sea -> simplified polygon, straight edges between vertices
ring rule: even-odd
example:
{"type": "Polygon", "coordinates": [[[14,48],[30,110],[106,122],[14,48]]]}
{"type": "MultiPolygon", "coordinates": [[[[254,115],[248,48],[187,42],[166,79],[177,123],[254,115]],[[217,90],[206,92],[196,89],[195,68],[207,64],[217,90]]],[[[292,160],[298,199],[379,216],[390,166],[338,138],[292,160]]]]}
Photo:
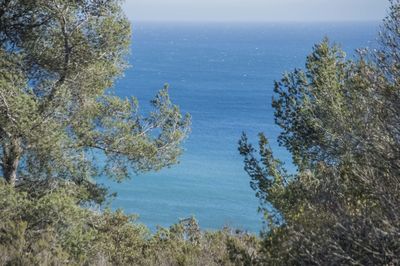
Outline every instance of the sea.
{"type": "Polygon", "coordinates": [[[144,224],[154,231],[159,227],[168,227],[182,219],[194,216],[203,230],[215,230],[229,227],[258,234],[262,228],[262,214],[258,213],[259,202],[249,184],[250,180],[243,168],[243,160],[238,152],[238,141],[243,131],[247,133],[251,142],[256,144],[258,132],[264,132],[269,138],[276,157],[285,162],[289,171],[297,171],[291,163],[290,154],[275,142],[280,130],[274,123],[272,104],[274,81],[280,79],[283,73],[304,67],[306,57],[312,50],[313,45],[326,37],[338,44],[345,50],[349,58],[354,58],[356,48],[376,47],[380,22],[290,23],[181,23],[143,22],[133,24],[132,46],[128,61],[131,66],[116,83],[113,89],[121,97],[138,97],[143,115],[151,111],[149,102],[165,84],[169,84],[171,100],[179,106],[183,113],[189,113],[192,118],[192,131],[183,145],[184,152],[178,165],[160,171],[136,175],[121,183],[102,180],[117,195],[110,206],[115,209],[122,209],[125,213],[138,215],[138,222],[144,224]]]}

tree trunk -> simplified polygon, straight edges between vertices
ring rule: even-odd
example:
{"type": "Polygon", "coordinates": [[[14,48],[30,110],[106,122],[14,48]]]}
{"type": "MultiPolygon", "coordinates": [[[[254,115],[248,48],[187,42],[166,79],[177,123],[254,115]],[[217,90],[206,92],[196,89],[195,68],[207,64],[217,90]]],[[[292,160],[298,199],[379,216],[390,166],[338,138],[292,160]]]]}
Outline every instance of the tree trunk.
{"type": "Polygon", "coordinates": [[[19,138],[14,138],[13,140],[12,138],[10,143],[4,147],[3,160],[3,172],[6,182],[13,186],[15,185],[17,178],[17,172],[20,161],[20,157],[22,152],[22,150],[20,146],[21,142],[19,138]]]}

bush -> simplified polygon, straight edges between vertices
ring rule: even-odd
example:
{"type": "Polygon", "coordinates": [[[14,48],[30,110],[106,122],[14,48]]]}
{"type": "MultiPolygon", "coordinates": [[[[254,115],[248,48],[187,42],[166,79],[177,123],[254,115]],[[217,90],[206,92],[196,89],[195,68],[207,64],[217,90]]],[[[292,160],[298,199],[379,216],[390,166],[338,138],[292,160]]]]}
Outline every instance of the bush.
{"type": "Polygon", "coordinates": [[[114,212],[110,210],[94,211],[87,207],[88,203],[82,201],[86,194],[85,189],[73,183],[57,181],[41,193],[32,193],[38,187],[21,185],[14,188],[6,183],[0,182],[0,209],[2,216],[0,223],[0,265],[253,265],[256,261],[260,241],[257,237],[241,232],[234,232],[228,229],[214,232],[202,232],[194,219],[190,218],[168,228],[160,228],[154,235],[143,225],[136,223],[136,217],[127,215],[119,210],[114,212]]]}

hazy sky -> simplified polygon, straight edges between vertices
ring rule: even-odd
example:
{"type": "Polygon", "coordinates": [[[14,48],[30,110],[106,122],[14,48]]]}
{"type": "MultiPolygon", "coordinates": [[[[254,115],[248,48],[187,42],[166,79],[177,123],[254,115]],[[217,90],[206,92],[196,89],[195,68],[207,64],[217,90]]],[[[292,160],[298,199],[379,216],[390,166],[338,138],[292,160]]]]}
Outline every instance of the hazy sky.
{"type": "Polygon", "coordinates": [[[388,4],[388,0],[125,0],[125,10],[131,20],[136,21],[228,21],[352,21],[381,20],[385,15],[388,4]]]}

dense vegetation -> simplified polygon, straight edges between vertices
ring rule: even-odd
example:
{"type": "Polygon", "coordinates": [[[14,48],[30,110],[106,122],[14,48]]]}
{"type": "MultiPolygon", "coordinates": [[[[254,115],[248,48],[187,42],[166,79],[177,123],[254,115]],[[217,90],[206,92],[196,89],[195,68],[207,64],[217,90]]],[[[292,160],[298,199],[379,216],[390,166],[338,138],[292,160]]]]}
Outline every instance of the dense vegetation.
{"type": "Polygon", "coordinates": [[[130,40],[130,27],[121,10],[120,1],[86,0],[77,1],[59,0],[0,0],[0,165],[4,179],[0,183],[0,265],[343,265],[400,265],[400,1],[394,1],[382,27],[379,48],[373,51],[360,50],[356,59],[349,60],[337,45],[331,45],[327,39],[316,45],[307,60],[305,69],[286,74],[275,86],[276,97],[273,102],[277,124],[283,129],[278,142],[290,151],[298,172],[288,173],[281,162],[274,157],[264,134],[260,134],[259,149],[254,148],[243,134],[239,149],[245,160],[245,169],[251,177],[251,185],[260,201],[260,210],[265,214],[265,229],[259,237],[228,229],[214,232],[202,232],[193,218],[182,221],[168,229],[160,228],[155,234],[135,221],[135,217],[104,208],[108,192],[92,180],[102,174],[121,182],[129,173],[156,170],[176,163],[181,152],[180,144],[188,132],[189,122],[170,101],[166,87],[153,100],[154,110],[148,118],[140,115],[136,99],[121,99],[113,95],[111,88],[115,79],[123,73],[130,40]]]}
{"type": "Polygon", "coordinates": [[[135,223],[135,217],[124,215],[121,211],[112,212],[108,210],[102,212],[82,207],[82,195],[86,194],[83,189],[71,183],[57,184],[57,190],[37,192],[28,187],[16,189],[6,184],[0,183],[0,208],[2,216],[0,220],[0,265],[229,265],[245,261],[249,264],[256,259],[260,241],[254,236],[238,232],[232,232],[227,229],[213,233],[201,232],[195,219],[188,219],[168,229],[160,228],[154,235],[145,226],[135,223]]]}
{"type": "Polygon", "coordinates": [[[276,97],[273,101],[276,122],[282,129],[278,142],[290,151],[298,171],[294,174],[288,173],[281,162],[274,157],[264,134],[260,134],[258,153],[244,135],[240,143],[240,151],[245,159],[245,169],[251,177],[253,186],[261,202],[268,228],[263,235],[262,261],[266,264],[279,265],[294,264],[319,265],[400,265],[400,62],[400,1],[393,1],[389,15],[384,21],[377,50],[359,50],[356,60],[347,60],[343,51],[336,45],[330,45],[328,39],[316,45],[307,59],[305,69],[286,74],[275,86],[276,97]]]}

